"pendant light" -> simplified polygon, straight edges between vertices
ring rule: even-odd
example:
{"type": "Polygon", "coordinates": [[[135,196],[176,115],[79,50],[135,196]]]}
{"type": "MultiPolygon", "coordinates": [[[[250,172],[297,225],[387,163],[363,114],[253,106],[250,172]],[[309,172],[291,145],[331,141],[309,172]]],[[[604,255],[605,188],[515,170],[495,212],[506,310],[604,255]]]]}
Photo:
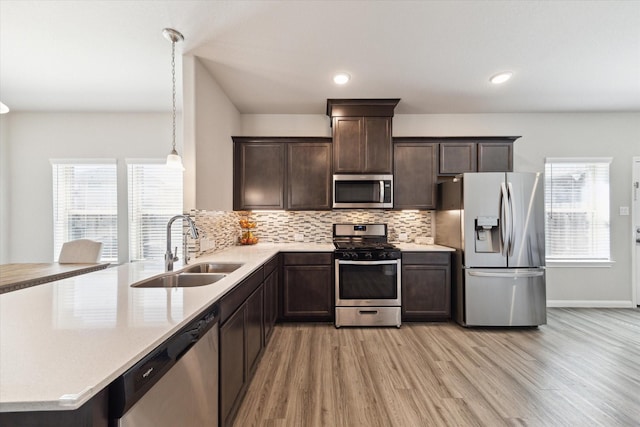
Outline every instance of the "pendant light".
{"type": "Polygon", "coordinates": [[[171,63],[172,69],[172,102],[173,100],[172,117],[173,130],[172,137],[172,150],[167,157],[166,165],[170,168],[175,169],[185,170],[182,163],[182,160],[176,149],[176,90],[175,67],[175,46],[177,42],[184,40],[184,36],[179,32],[170,28],[165,28],[162,32],[164,37],[172,43],[172,59],[171,63]]]}

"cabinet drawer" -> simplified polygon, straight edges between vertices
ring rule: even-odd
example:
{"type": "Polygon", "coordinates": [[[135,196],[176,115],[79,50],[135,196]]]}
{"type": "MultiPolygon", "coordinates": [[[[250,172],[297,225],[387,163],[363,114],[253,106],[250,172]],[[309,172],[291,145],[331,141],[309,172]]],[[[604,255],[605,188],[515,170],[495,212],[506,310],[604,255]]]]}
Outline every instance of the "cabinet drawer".
{"type": "Polygon", "coordinates": [[[403,265],[412,264],[442,265],[448,265],[450,262],[451,256],[449,252],[402,252],[402,261],[403,265]]]}
{"type": "Polygon", "coordinates": [[[328,265],[332,264],[333,253],[285,253],[283,256],[283,265],[328,265]]]}

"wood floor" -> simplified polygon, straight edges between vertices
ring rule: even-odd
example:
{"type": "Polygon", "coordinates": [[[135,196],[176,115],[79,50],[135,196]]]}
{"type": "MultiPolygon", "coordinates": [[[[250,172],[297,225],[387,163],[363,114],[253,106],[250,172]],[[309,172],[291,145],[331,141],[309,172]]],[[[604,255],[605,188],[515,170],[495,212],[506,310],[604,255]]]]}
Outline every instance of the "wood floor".
{"type": "Polygon", "coordinates": [[[566,309],[550,308],[548,312],[548,324],[535,329],[465,329],[453,323],[406,323],[400,328],[335,328],[328,324],[285,324],[277,326],[236,418],[234,426],[349,426],[490,426],[513,425],[549,426],[640,426],[640,309],[566,309]]]}

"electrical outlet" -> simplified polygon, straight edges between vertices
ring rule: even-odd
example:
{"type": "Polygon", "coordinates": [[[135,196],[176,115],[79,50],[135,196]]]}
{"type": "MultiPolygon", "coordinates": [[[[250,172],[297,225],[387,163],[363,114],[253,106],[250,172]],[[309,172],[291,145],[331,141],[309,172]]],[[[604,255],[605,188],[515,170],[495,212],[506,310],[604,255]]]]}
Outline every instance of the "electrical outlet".
{"type": "Polygon", "coordinates": [[[402,242],[406,242],[408,239],[408,234],[406,233],[399,233],[399,240],[402,242]]]}
{"type": "Polygon", "coordinates": [[[619,215],[624,216],[628,216],[630,215],[630,211],[628,206],[620,206],[619,209],[619,215]]]}
{"type": "Polygon", "coordinates": [[[294,236],[294,241],[299,242],[303,242],[304,240],[304,235],[300,233],[295,233],[294,236]]]}

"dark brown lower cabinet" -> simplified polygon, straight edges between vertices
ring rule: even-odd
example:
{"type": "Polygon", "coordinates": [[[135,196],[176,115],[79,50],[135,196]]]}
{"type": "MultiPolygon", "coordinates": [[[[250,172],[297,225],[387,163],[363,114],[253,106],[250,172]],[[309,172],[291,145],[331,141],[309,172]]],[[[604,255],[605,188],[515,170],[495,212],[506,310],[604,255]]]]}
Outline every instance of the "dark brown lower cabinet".
{"type": "Polygon", "coordinates": [[[441,321],[448,320],[451,316],[451,256],[449,252],[402,252],[402,321],[441,321]]]}
{"type": "Polygon", "coordinates": [[[321,321],[332,321],[334,314],[334,301],[332,253],[284,253],[283,258],[283,272],[281,306],[281,316],[282,320],[298,321],[302,320],[321,321]]]}
{"type": "Polygon", "coordinates": [[[247,360],[247,369],[251,376],[254,373],[262,351],[264,347],[263,326],[263,319],[264,315],[263,311],[264,287],[262,284],[247,300],[246,305],[246,338],[247,360]]]}
{"type": "Polygon", "coordinates": [[[265,347],[272,334],[276,321],[278,313],[277,310],[277,301],[278,279],[278,270],[274,270],[266,277],[263,285],[264,289],[264,339],[265,347]]]}
{"type": "Polygon", "coordinates": [[[264,288],[262,283],[253,292],[220,327],[220,362],[219,370],[220,426],[231,426],[251,378],[256,368],[264,347],[263,326],[263,310],[264,288]]]}
{"type": "Polygon", "coordinates": [[[225,426],[231,424],[236,411],[241,399],[243,389],[247,380],[244,333],[245,333],[245,307],[243,304],[220,328],[220,367],[219,371],[220,375],[219,379],[220,389],[219,393],[220,399],[220,417],[221,425],[225,426]]]}

